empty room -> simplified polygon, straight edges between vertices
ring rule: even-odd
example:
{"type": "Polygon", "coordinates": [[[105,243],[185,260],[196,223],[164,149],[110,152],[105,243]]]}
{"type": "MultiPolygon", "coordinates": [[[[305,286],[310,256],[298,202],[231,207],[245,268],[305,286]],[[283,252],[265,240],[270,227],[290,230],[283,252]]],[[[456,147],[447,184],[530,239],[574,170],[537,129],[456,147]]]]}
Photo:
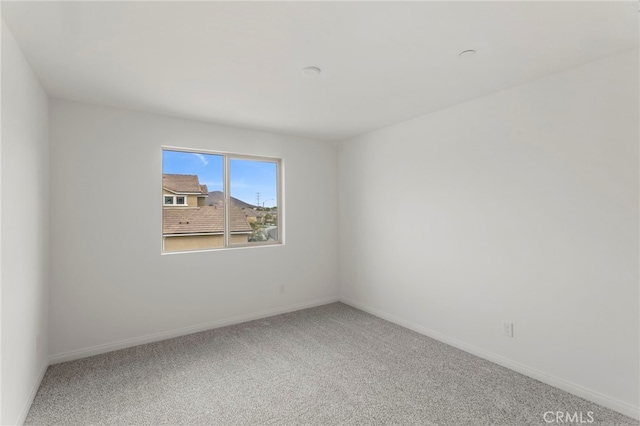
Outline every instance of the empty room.
{"type": "Polygon", "coordinates": [[[349,2],[139,1],[1,1],[0,286],[0,424],[5,425],[586,425],[638,425],[640,420],[639,9],[637,1],[498,2],[484,1],[349,2]]]}

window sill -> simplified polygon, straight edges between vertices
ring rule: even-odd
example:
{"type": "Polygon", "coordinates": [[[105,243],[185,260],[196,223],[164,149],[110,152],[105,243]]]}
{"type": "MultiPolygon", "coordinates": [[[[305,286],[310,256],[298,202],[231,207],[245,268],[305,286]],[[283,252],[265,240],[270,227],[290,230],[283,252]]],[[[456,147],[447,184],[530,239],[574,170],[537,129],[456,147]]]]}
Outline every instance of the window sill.
{"type": "Polygon", "coordinates": [[[222,247],[203,249],[190,250],[178,251],[161,251],[161,255],[170,255],[187,254],[196,253],[211,252],[233,250],[251,249],[273,247],[281,247],[286,244],[283,242],[279,242],[277,243],[271,243],[239,245],[235,245],[227,247],[222,247]]]}

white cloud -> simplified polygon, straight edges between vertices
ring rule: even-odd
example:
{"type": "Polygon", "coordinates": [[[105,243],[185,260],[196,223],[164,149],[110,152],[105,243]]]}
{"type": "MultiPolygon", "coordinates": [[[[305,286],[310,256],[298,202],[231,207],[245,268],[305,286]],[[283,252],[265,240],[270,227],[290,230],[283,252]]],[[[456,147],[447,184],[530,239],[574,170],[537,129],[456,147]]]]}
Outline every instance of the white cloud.
{"type": "Polygon", "coordinates": [[[203,154],[195,153],[194,155],[198,157],[202,162],[205,167],[208,163],[208,160],[206,158],[203,154]]]}

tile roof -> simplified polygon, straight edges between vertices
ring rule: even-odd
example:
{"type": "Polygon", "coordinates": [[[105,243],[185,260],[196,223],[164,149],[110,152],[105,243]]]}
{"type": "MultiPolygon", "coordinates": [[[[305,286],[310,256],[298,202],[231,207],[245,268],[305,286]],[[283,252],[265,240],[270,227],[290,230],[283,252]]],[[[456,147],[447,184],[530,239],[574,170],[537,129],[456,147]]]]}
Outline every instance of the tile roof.
{"type": "Polygon", "coordinates": [[[200,185],[199,180],[197,175],[167,174],[163,174],[163,188],[172,192],[179,193],[197,193],[205,195],[208,195],[206,185],[200,185]]]}
{"type": "Polygon", "coordinates": [[[243,208],[242,210],[244,214],[248,217],[258,217],[261,212],[259,212],[249,208],[243,208]]]}
{"type": "Polygon", "coordinates": [[[229,210],[230,216],[230,222],[231,232],[242,232],[247,231],[251,232],[253,230],[247,221],[246,217],[240,208],[236,206],[230,206],[229,210]]]}
{"type": "MultiPolygon", "coordinates": [[[[173,209],[169,208],[163,209],[163,234],[180,234],[203,233],[222,233],[224,225],[224,209],[213,206],[204,206],[206,207],[173,209]]],[[[244,213],[239,208],[231,206],[230,209],[230,222],[231,232],[247,233],[252,231],[251,227],[247,222],[244,213]]]]}

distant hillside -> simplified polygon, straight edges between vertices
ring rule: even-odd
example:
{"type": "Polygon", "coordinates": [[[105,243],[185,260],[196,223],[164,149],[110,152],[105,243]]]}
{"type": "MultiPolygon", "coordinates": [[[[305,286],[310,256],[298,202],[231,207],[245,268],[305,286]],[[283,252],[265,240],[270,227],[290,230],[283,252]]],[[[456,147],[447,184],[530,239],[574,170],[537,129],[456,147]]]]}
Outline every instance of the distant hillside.
{"type": "MultiPolygon", "coordinates": [[[[205,201],[205,205],[213,205],[222,206],[224,203],[224,196],[223,192],[219,191],[212,191],[214,192],[209,192],[209,194],[205,201]]],[[[233,197],[229,197],[232,204],[240,208],[254,208],[255,206],[233,197]]]]}

